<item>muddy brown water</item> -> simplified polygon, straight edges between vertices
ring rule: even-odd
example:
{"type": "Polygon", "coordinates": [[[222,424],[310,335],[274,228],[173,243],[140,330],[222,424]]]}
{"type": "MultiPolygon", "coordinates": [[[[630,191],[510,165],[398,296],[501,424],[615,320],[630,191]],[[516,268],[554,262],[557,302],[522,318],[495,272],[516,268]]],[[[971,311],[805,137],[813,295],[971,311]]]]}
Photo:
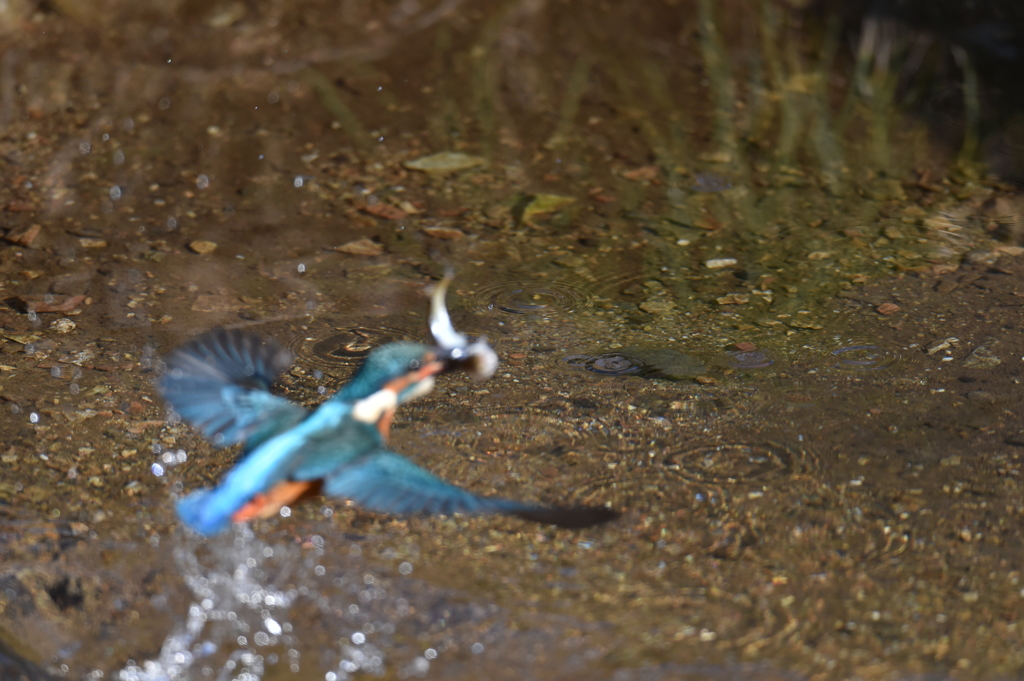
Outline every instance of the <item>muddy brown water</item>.
{"type": "Polygon", "coordinates": [[[986,60],[938,29],[879,14],[830,19],[831,6],[760,2],[570,3],[156,2],[147,7],[97,0],[80,4],[13,2],[0,9],[0,205],[0,409],[0,674],[4,679],[235,680],[389,678],[614,680],[1016,678],[1024,665],[1021,492],[1024,290],[1024,199],[1013,183],[1017,127],[997,102],[986,60]],[[474,492],[555,503],[611,504],[623,518],[589,531],[557,530],[507,518],[389,518],[326,498],[210,540],[188,535],[173,514],[175,497],[218,480],[236,458],[170,418],[154,388],[161,355],[201,331],[224,324],[275,336],[297,356],[278,391],[310,406],[337,389],[372,346],[426,336],[427,288],[452,264],[458,272],[449,299],[457,328],[489,336],[503,363],[488,383],[444,376],[432,394],[398,412],[393,447],[474,492]],[[916,107],[939,75],[964,95],[940,115],[916,107]]]}

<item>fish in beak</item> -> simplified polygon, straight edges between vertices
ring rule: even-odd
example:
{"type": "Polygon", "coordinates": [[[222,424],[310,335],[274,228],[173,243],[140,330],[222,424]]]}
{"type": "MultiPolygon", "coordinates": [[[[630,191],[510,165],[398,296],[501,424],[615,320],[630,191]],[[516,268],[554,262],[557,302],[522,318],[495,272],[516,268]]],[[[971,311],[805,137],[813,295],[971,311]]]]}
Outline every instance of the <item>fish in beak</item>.
{"type": "Polygon", "coordinates": [[[486,336],[471,342],[466,335],[454,329],[445,302],[447,290],[453,278],[451,273],[447,273],[440,283],[436,286],[431,297],[430,330],[434,340],[448,358],[452,369],[458,368],[467,372],[477,381],[487,380],[495,373],[498,363],[497,355],[489,345],[486,336]]]}

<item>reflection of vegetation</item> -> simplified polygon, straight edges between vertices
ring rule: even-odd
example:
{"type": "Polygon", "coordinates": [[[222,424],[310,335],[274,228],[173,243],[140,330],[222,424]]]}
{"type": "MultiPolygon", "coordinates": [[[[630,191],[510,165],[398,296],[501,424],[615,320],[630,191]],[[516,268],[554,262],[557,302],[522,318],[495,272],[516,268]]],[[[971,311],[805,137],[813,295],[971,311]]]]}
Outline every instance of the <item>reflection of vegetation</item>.
{"type": "Polygon", "coordinates": [[[313,68],[308,68],[301,72],[300,76],[317,94],[322,104],[340,125],[354,145],[363,152],[369,148],[369,139],[365,129],[357,116],[341,95],[337,88],[323,72],[313,68]]]}
{"type": "MultiPolygon", "coordinates": [[[[502,159],[522,152],[532,165],[571,160],[581,169],[575,175],[602,187],[613,186],[627,224],[640,225],[656,248],[645,251],[653,270],[664,266],[690,280],[690,286],[669,285],[672,290],[729,301],[756,301],[781,314],[826,300],[828,294],[886,272],[930,269],[934,264],[957,258],[978,239],[968,223],[959,224],[955,241],[935,228],[937,210],[960,200],[930,181],[922,191],[909,175],[931,164],[923,129],[899,112],[901,69],[913,42],[892,19],[865,17],[854,52],[844,52],[846,24],[836,14],[821,21],[811,13],[763,0],[749,13],[734,19],[711,0],[697,0],[686,8],[659,16],[643,33],[607,31],[619,18],[615,7],[602,19],[585,12],[531,11],[513,2],[481,24],[469,47],[472,86],[466,98],[486,150],[503,144],[502,159]],[[699,263],[723,255],[738,255],[740,263],[729,278],[702,268],[699,263]],[[545,42],[545,36],[566,34],[571,25],[574,41],[567,44],[545,42]],[[909,204],[915,198],[939,204],[929,208],[909,204]],[[523,140],[541,138],[545,143],[533,146],[523,140]],[[737,287],[744,295],[724,296],[737,287]]],[[[968,55],[955,51],[962,69],[966,130],[959,160],[967,165],[978,147],[977,83],[968,55]]],[[[593,255],[587,267],[599,267],[600,256],[593,255]]],[[[981,190],[967,186],[960,197],[981,190]]]]}
{"type": "MultiPolygon", "coordinates": [[[[231,35],[240,54],[263,57],[257,104],[273,89],[274,101],[293,106],[292,92],[321,104],[298,117],[313,130],[299,174],[328,175],[306,185],[337,188],[358,212],[348,223],[371,228],[376,218],[395,221],[404,254],[418,248],[406,235],[441,226],[473,234],[474,240],[431,247],[485,250],[485,241],[517,238],[577,274],[628,267],[650,273],[674,296],[674,306],[648,304],[669,325],[700,301],[756,318],[807,307],[879,274],[946,266],[987,237],[974,213],[957,209],[968,198],[980,205],[988,192],[972,159],[986,144],[985,78],[977,53],[926,28],[908,29],[894,17],[833,12],[827,3],[755,1],[736,14],[731,4],[697,0],[647,6],[639,14],[630,2],[593,7],[518,0],[489,5],[448,0],[430,9],[409,5],[389,15],[383,5],[353,2],[337,17],[312,0],[286,15],[240,3],[224,22],[199,11],[197,33],[231,35]],[[952,90],[959,127],[952,152],[959,155],[959,171],[947,178],[920,119],[902,115],[901,103],[921,107],[940,86],[952,90]],[[406,175],[403,163],[441,151],[481,154],[491,161],[485,169],[462,177],[406,175]],[[569,196],[573,209],[555,211],[519,197],[569,196]],[[492,231],[482,233],[457,222],[466,214],[492,231]],[[705,262],[735,258],[734,268],[708,268],[705,262]],[[278,42],[292,30],[304,37],[302,44],[278,42]],[[440,218],[454,224],[416,225],[417,221],[440,218]]],[[[227,69],[189,71],[211,97],[231,78],[227,69]]],[[[211,134],[205,158],[215,166],[227,157],[217,149],[248,145],[211,134]]],[[[263,107],[252,106],[250,126],[269,138],[277,134],[263,107]]],[[[246,207],[279,202],[281,193],[251,195],[242,181],[246,207]]],[[[1013,215],[998,214],[994,233],[1014,240],[1013,215]]],[[[154,100],[161,101],[169,87],[153,84],[154,100]]],[[[188,99],[174,96],[173,116],[188,99]]],[[[25,101],[43,98],[33,89],[25,101]]]]}

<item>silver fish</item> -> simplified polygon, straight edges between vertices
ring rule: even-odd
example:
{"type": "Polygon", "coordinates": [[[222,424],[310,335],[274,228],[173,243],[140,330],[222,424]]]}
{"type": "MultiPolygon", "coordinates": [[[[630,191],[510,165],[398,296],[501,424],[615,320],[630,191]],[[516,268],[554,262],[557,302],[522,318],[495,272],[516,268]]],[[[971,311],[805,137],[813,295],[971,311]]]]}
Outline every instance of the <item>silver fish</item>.
{"type": "Polygon", "coordinates": [[[489,345],[487,338],[483,336],[471,343],[467,335],[455,330],[447,310],[445,301],[447,290],[454,276],[449,272],[435,288],[431,296],[430,331],[438,346],[449,353],[450,358],[456,362],[476,380],[481,381],[493,376],[498,365],[497,355],[489,345]]]}

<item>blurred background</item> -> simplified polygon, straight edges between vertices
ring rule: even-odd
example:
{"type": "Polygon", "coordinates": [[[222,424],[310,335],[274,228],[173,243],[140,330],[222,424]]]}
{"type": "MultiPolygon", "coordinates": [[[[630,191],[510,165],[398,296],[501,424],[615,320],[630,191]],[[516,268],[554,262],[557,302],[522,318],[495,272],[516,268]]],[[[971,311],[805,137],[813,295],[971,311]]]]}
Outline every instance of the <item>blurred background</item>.
{"type": "Polygon", "coordinates": [[[5,679],[326,679],[360,678],[537,679],[1015,678],[1023,667],[1019,474],[1024,226],[1024,3],[1005,1],[652,0],[644,3],[555,0],[266,0],[0,0],[0,613],[0,675],[5,679]],[[152,386],[166,351],[219,324],[273,335],[297,355],[278,390],[310,406],[337,389],[371,348],[392,340],[426,338],[427,288],[451,265],[458,273],[449,300],[457,328],[489,336],[504,364],[486,385],[446,376],[432,396],[399,412],[394,447],[473,491],[557,503],[608,503],[626,514],[613,525],[577,533],[495,518],[384,518],[326,499],[216,540],[187,536],[175,520],[173,498],[216,481],[234,461],[169,416],[152,386]]]}

